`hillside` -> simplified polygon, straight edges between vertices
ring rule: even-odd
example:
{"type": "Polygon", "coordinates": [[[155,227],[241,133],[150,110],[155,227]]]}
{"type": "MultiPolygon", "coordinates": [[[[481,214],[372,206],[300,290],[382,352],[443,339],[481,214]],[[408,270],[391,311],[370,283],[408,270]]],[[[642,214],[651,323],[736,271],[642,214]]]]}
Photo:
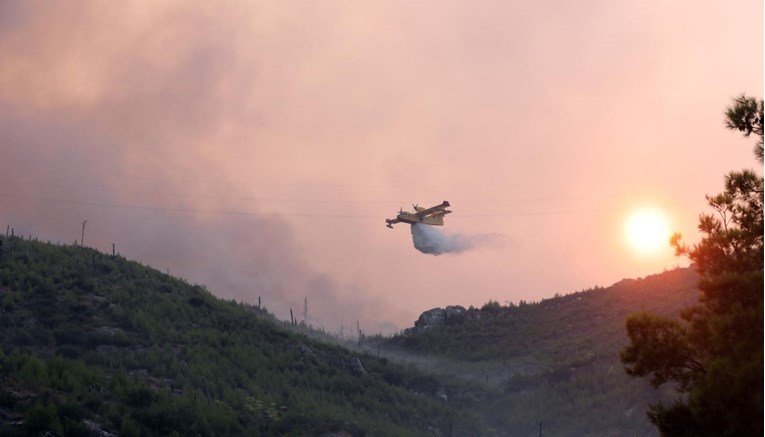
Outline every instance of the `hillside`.
{"type": "Polygon", "coordinates": [[[449,435],[493,435],[466,401],[460,404],[458,383],[450,385],[414,369],[393,364],[387,360],[316,341],[288,329],[257,307],[218,299],[201,286],[189,284],[141,264],[80,247],[37,242],[0,235],[0,435],[273,435],[449,435]]]}
{"type": "Polygon", "coordinates": [[[661,396],[670,400],[675,396],[672,390],[656,391],[644,380],[629,378],[624,372],[618,354],[628,341],[623,323],[628,314],[641,311],[677,316],[681,308],[697,300],[696,275],[691,268],[670,271],[640,279],[623,280],[607,288],[597,288],[544,300],[538,303],[503,306],[491,301],[479,309],[436,309],[425,312],[415,327],[389,339],[377,339],[381,349],[392,356],[404,357],[424,368],[470,380],[492,388],[491,401],[486,404],[486,411],[494,426],[527,435],[536,434],[540,421],[550,435],[592,436],[655,435],[644,413],[646,405],[661,396]]]}
{"type": "Polygon", "coordinates": [[[0,435],[213,435],[540,435],[571,436],[656,435],[644,414],[645,406],[661,397],[672,400],[673,391],[656,392],[645,380],[626,377],[617,354],[626,343],[624,320],[628,314],[641,310],[672,315],[698,298],[692,269],[680,269],[531,303],[503,306],[491,301],[481,308],[463,309],[438,322],[439,310],[425,312],[415,327],[391,338],[368,336],[348,348],[315,340],[319,333],[287,326],[259,307],[216,298],[202,286],[192,285],[142,264],[84,248],[0,236],[0,435]]]}

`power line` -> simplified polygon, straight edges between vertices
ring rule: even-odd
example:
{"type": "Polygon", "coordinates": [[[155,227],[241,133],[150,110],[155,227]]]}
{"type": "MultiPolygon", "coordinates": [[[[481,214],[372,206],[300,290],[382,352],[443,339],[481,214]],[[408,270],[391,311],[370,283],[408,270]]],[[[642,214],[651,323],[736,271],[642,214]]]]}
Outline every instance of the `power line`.
{"type": "MultiPolygon", "coordinates": [[[[85,191],[112,193],[127,195],[180,198],[226,200],[245,202],[305,203],[318,204],[408,204],[412,200],[387,200],[383,199],[367,200],[339,199],[302,199],[270,198],[243,196],[235,196],[177,193],[122,190],[116,189],[36,182],[20,182],[4,178],[0,179],[18,185],[34,186],[85,191]]],[[[556,201],[594,199],[621,198],[625,193],[613,193],[611,194],[599,194],[583,196],[568,196],[538,197],[507,199],[457,199],[452,201],[463,204],[481,204],[556,201]]],[[[629,193],[633,195],[649,196],[658,194],[699,192],[699,189],[689,189],[663,190],[659,193],[655,192],[629,193]]]]}
{"type": "Polygon", "coordinates": [[[349,218],[378,217],[371,215],[356,215],[352,216],[346,215],[320,214],[301,214],[263,213],[235,210],[209,210],[193,208],[167,207],[163,207],[148,205],[126,204],[97,202],[74,199],[63,199],[33,196],[28,196],[4,193],[0,193],[0,197],[13,198],[23,200],[32,200],[36,201],[93,206],[103,207],[148,210],[189,213],[200,213],[215,214],[234,215],[257,216],[264,217],[268,216],[313,217],[349,218]]]}
{"type": "MultiPolygon", "coordinates": [[[[372,188],[390,188],[395,187],[418,188],[426,188],[430,189],[437,188],[451,189],[456,188],[486,188],[490,187],[499,188],[528,187],[534,186],[581,185],[613,185],[618,183],[643,182],[643,179],[618,179],[548,181],[500,183],[454,183],[436,184],[414,183],[396,184],[365,184],[360,182],[348,183],[293,183],[283,182],[275,183],[232,181],[223,181],[219,179],[205,179],[159,176],[115,174],[102,175],[96,173],[62,169],[48,166],[49,170],[44,172],[49,175],[55,172],[104,180],[138,180],[162,182],[198,183],[202,184],[235,186],[294,187],[314,187],[347,188],[351,187],[372,188]]],[[[719,173],[686,173],[683,178],[698,177],[720,177],[719,173]]],[[[37,171],[41,170],[40,166],[15,166],[30,171],[37,171]]],[[[672,175],[675,181],[679,180],[679,175],[672,175]]]]}
{"type": "MultiPolygon", "coordinates": [[[[164,207],[149,205],[127,204],[97,202],[74,199],[64,199],[21,195],[4,193],[0,192],[0,197],[11,198],[15,199],[68,204],[75,204],[101,207],[159,211],[202,214],[215,214],[260,217],[282,217],[315,218],[350,219],[361,218],[381,218],[380,214],[332,214],[310,213],[265,213],[237,210],[224,210],[170,207],[164,207]]],[[[616,211],[625,211],[631,209],[626,207],[604,208],[573,210],[543,211],[521,211],[510,213],[459,214],[459,218],[517,217],[530,216],[578,214],[611,212],[616,211]]],[[[674,203],[672,207],[676,209],[676,205],[697,203],[693,202],[686,202],[674,203]]]]}

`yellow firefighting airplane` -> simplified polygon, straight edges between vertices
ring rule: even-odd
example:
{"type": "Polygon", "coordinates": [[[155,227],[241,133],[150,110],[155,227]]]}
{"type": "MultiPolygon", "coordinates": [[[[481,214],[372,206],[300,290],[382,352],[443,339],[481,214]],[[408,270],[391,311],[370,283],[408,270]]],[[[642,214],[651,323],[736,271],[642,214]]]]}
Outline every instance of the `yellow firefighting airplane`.
{"type": "Polygon", "coordinates": [[[447,214],[451,213],[452,211],[445,209],[450,206],[449,201],[444,201],[443,203],[426,209],[417,205],[413,205],[415,212],[410,212],[404,211],[401,209],[395,219],[386,219],[386,226],[393,229],[392,225],[400,222],[412,224],[422,223],[430,225],[443,226],[444,222],[443,217],[447,214]]]}

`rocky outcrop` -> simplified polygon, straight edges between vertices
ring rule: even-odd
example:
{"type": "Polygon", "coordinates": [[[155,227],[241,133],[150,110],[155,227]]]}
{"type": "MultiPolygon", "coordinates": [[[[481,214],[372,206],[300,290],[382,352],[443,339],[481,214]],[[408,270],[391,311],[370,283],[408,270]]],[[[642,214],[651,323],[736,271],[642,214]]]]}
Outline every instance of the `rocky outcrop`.
{"type": "Polygon", "coordinates": [[[300,354],[300,362],[305,363],[309,362],[315,366],[318,362],[317,356],[313,350],[304,344],[298,344],[298,350],[300,354]]]}
{"type": "Polygon", "coordinates": [[[296,348],[298,353],[296,357],[297,361],[303,365],[316,366],[321,362],[327,363],[334,367],[341,369],[355,376],[366,376],[367,372],[360,358],[356,357],[352,357],[348,359],[344,358],[343,355],[335,352],[321,351],[315,351],[303,343],[299,343],[296,348]]]}
{"type": "Polygon", "coordinates": [[[413,326],[418,329],[428,329],[434,326],[440,326],[446,324],[446,311],[442,308],[433,308],[433,309],[423,312],[413,326]]]}
{"type": "Polygon", "coordinates": [[[461,320],[468,311],[463,307],[458,305],[454,305],[444,308],[434,308],[422,313],[414,325],[415,330],[422,330],[429,329],[436,326],[441,326],[461,320]]]}
{"type": "Polygon", "coordinates": [[[354,357],[347,363],[347,367],[350,372],[351,373],[356,376],[365,376],[367,373],[361,361],[358,357],[354,357]]]}
{"type": "Polygon", "coordinates": [[[458,320],[466,314],[467,310],[463,307],[459,305],[453,305],[451,306],[447,306],[445,310],[446,322],[449,323],[452,321],[458,320]]]}

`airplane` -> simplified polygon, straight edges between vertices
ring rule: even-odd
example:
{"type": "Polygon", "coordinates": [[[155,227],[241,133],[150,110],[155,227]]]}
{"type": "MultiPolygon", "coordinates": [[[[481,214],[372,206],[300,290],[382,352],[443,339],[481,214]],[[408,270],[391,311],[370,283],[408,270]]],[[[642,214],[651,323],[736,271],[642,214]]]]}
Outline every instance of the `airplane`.
{"type": "Polygon", "coordinates": [[[443,217],[447,214],[451,213],[452,211],[445,209],[451,205],[448,201],[444,201],[440,204],[429,208],[424,208],[413,204],[414,212],[403,211],[401,208],[395,219],[386,219],[386,226],[392,229],[393,228],[392,224],[403,222],[403,223],[416,224],[420,223],[425,224],[439,226],[443,226],[444,222],[443,217]]]}

